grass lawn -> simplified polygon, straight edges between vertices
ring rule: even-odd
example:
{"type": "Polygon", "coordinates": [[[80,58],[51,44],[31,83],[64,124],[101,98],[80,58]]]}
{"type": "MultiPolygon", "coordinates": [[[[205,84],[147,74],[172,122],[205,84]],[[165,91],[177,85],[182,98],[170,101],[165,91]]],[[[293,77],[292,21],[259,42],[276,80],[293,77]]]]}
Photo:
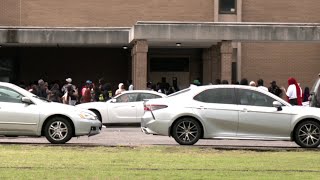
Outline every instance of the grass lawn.
{"type": "Polygon", "coordinates": [[[215,150],[210,148],[202,148],[194,146],[152,146],[130,147],[92,147],[46,146],[8,145],[0,145],[0,179],[110,179],[214,179],[320,179],[320,151],[308,151],[300,150],[292,152],[283,151],[275,152],[261,152],[237,150],[215,150]]]}

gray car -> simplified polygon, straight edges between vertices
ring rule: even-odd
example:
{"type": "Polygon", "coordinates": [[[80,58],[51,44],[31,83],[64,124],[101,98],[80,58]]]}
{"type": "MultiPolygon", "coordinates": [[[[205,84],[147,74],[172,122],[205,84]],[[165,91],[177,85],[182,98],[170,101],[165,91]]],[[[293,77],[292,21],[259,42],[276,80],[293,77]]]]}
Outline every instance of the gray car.
{"type": "Polygon", "coordinates": [[[85,135],[91,136],[100,133],[101,122],[100,122],[95,114],[90,111],[72,106],[48,101],[45,99],[40,98],[29,92],[15,85],[8,83],[0,82],[0,135],[11,136],[45,136],[50,143],[60,144],[65,143],[73,137],[85,135]]]}
{"type": "Polygon", "coordinates": [[[320,142],[320,113],[319,109],[311,107],[293,106],[282,99],[268,92],[255,87],[236,85],[212,85],[208,86],[193,86],[172,95],[166,98],[150,100],[145,103],[145,112],[141,124],[142,131],[149,134],[172,136],[180,145],[193,145],[200,139],[241,139],[264,140],[281,140],[294,141],[302,147],[310,148],[319,146],[320,142]]]}

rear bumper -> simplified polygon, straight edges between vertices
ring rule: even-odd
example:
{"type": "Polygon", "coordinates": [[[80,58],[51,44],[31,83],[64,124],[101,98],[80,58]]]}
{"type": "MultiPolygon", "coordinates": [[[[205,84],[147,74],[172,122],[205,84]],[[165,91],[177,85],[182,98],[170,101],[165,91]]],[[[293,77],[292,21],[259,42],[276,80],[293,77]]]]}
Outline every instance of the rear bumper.
{"type": "Polygon", "coordinates": [[[141,121],[141,129],[145,134],[149,134],[162,135],[168,136],[169,134],[170,121],[168,120],[155,120],[150,112],[146,112],[142,118],[141,121]]]}

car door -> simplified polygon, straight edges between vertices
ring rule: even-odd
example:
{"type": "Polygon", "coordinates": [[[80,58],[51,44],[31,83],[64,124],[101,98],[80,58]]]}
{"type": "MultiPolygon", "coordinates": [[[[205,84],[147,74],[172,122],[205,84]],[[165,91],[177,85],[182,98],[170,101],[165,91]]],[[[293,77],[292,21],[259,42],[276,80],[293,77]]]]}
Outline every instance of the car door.
{"type": "Polygon", "coordinates": [[[237,136],[241,138],[246,138],[269,139],[278,139],[289,138],[291,132],[290,123],[293,115],[289,112],[285,106],[280,110],[274,107],[273,106],[273,102],[277,100],[266,94],[262,93],[258,91],[246,89],[238,89],[237,93],[238,97],[240,110],[239,115],[239,125],[238,129],[237,136]]]}
{"type": "Polygon", "coordinates": [[[234,88],[214,88],[212,89],[208,89],[200,93],[194,97],[195,103],[194,102],[195,109],[201,116],[202,119],[205,124],[205,128],[210,137],[235,137],[236,135],[238,124],[238,116],[239,110],[236,101],[234,88]]]}
{"type": "Polygon", "coordinates": [[[124,93],[116,98],[115,102],[110,102],[108,105],[108,119],[110,123],[131,123],[140,122],[140,120],[141,119],[137,120],[137,108],[140,102],[135,101],[137,100],[138,93],[124,93]]]}
{"type": "Polygon", "coordinates": [[[0,86],[0,133],[4,135],[35,135],[38,128],[39,118],[39,113],[38,109],[35,104],[28,104],[22,103],[21,98],[24,96],[10,88],[0,86]]]}

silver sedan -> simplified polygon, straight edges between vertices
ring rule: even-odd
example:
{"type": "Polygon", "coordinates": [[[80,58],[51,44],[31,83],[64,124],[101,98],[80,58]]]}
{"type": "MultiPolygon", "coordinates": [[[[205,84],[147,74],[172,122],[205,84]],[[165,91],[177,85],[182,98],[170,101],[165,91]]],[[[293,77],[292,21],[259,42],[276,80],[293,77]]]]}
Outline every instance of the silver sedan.
{"type": "Polygon", "coordinates": [[[73,106],[50,102],[45,99],[40,98],[29,92],[13,84],[0,82],[0,135],[11,136],[45,136],[50,143],[61,144],[65,143],[73,137],[85,135],[91,136],[100,133],[101,122],[100,122],[95,114],[88,110],[77,108],[73,106]]]}
{"type": "Polygon", "coordinates": [[[312,148],[320,146],[320,113],[319,109],[311,107],[292,106],[282,99],[268,92],[255,87],[236,85],[211,85],[209,86],[194,86],[176,93],[166,98],[150,100],[145,103],[145,112],[142,118],[141,127],[142,131],[149,134],[172,136],[180,145],[193,145],[200,139],[242,139],[265,140],[281,140],[294,141],[302,147],[312,148]]]}

